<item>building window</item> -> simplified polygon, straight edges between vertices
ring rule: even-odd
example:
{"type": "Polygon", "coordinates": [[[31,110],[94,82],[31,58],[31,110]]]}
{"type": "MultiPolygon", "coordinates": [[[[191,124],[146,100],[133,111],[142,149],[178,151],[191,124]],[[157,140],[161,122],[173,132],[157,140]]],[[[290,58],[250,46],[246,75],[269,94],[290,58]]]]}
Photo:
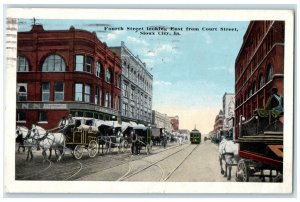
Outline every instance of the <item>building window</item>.
{"type": "Polygon", "coordinates": [[[27,84],[21,83],[19,84],[17,84],[17,101],[27,101],[27,84]]]}
{"type": "Polygon", "coordinates": [[[64,87],[63,82],[55,82],[54,87],[54,101],[64,101],[64,87]]]}
{"type": "Polygon", "coordinates": [[[76,55],[75,58],[75,71],[82,71],[91,73],[93,68],[93,57],[87,56],[86,57],[83,55],[76,55]]]}
{"type": "Polygon", "coordinates": [[[101,68],[102,70],[101,64],[102,63],[98,62],[96,64],[96,76],[100,78],[101,74],[101,68]]]}
{"type": "Polygon", "coordinates": [[[118,75],[118,83],[117,87],[120,88],[121,84],[121,75],[118,75]]]}
{"type": "Polygon", "coordinates": [[[109,92],[109,108],[112,108],[112,96],[109,92]]]}
{"type": "Polygon", "coordinates": [[[127,116],[128,112],[128,104],[127,103],[123,103],[122,106],[122,110],[124,115],[127,116]]]}
{"type": "Polygon", "coordinates": [[[27,59],[23,56],[18,56],[17,59],[17,71],[20,72],[25,72],[29,71],[29,67],[27,59]]]}
{"type": "Polygon", "coordinates": [[[134,106],[130,106],[130,116],[133,117],[134,117],[134,106]]]}
{"type": "Polygon", "coordinates": [[[133,100],[134,100],[134,89],[130,88],[130,99],[133,100]]]}
{"type": "Polygon", "coordinates": [[[115,107],[113,107],[117,110],[121,109],[120,108],[120,97],[116,96],[115,99],[115,107]]]}
{"type": "Polygon", "coordinates": [[[90,72],[91,74],[93,67],[93,57],[87,56],[86,59],[86,69],[83,71],[90,72]]]}
{"type": "Polygon", "coordinates": [[[121,76],[117,74],[116,73],[114,79],[115,77],[115,86],[119,88],[120,88],[121,78],[121,76]]]}
{"type": "Polygon", "coordinates": [[[76,55],[75,58],[75,64],[76,62],[75,69],[77,71],[83,71],[84,60],[84,56],[82,55],[76,55]]]}
{"type": "Polygon", "coordinates": [[[109,107],[109,93],[107,93],[109,92],[105,93],[105,107],[109,107]]]}
{"type": "Polygon", "coordinates": [[[85,85],[84,97],[84,101],[88,103],[90,102],[90,85],[85,85]]]}
{"type": "Polygon", "coordinates": [[[82,100],[83,96],[83,84],[79,83],[76,83],[75,86],[75,101],[82,101],[83,99],[82,100]]]}
{"type": "Polygon", "coordinates": [[[99,87],[96,87],[95,94],[94,104],[98,105],[99,103],[99,87]]]}
{"type": "Polygon", "coordinates": [[[110,68],[107,68],[106,71],[106,75],[105,79],[107,83],[111,83],[112,81],[112,72],[110,68]]]}
{"type": "Polygon", "coordinates": [[[122,94],[124,97],[128,97],[128,84],[124,83],[123,86],[122,94]]]}
{"type": "Polygon", "coordinates": [[[48,82],[43,82],[42,85],[42,101],[49,101],[50,99],[50,83],[48,82]]]}
{"type": "Polygon", "coordinates": [[[48,118],[47,120],[47,111],[40,111],[39,114],[39,122],[47,122],[48,118]]]}
{"type": "Polygon", "coordinates": [[[259,76],[259,88],[262,88],[264,85],[264,78],[262,74],[259,76]]]}
{"type": "Polygon", "coordinates": [[[17,114],[17,118],[16,116],[17,121],[26,121],[26,112],[22,111],[18,111],[17,114]]]}
{"type": "Polygon", "coordinates": [[[273,69],[271,64],[268,64],[267,69],[267,81],[271,81],[273,78],[273,69]]]}
{"type": "Polygon", "coordinates": [[[60,72],[65,71],[65,63],[62,57],[58,55],[49,55],[45,60],[42,67],[42,71],[45,72],[60,72]]]}
{"type": "Polygon", "coordinates": [[[102,103],[102,91],[100,87],[99,89],[99,104],[101,107],[102,103]]]}

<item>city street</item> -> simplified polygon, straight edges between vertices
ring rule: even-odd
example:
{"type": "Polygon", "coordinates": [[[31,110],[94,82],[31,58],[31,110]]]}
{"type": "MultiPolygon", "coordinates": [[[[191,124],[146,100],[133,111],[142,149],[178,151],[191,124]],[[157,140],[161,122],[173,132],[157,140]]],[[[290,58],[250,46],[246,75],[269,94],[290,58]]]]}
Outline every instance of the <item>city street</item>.
{"type": "MultiPolygon", "coordinates": [[[[93,158],[88,157],[86,153],[81,160],[75,160],[69,150],[64,156],[61,162],[55,162],[55,154],[52,154],[52,159],[43,163],[41,151],[34,151],[34,158],[32,162],[25,162],[26,156],[26,152],[16,153],[16,180],[70,180],[93,181],[160,181],[195,182],[226,182],[228,179],[221,175],[218,157],[218,150],[217,145],[212,144],[209,140],[198,145],[187,142],[181,145],[174,143],[168,145],[166,149],[159,146],[153,146],[152,154],[147,156],[144,147],[141,151],[140,155],[132,155],[128,148],[124,153],[118,153],[116,149],[112,154],[108,154],[104,155],[100,154],[93,158]]],[[[231,181],[235,181],[235,168],[233,168],[231,181]]]]}

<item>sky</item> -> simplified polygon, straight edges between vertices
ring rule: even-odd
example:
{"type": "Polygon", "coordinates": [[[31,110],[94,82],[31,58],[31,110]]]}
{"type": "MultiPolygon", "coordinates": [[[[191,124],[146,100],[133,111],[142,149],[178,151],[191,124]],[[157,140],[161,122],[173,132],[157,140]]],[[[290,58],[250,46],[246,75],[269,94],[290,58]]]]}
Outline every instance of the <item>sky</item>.
{"type": "MultiPolygon", "coordinates": [[[[249,23],[248,21],[236,21],[232,22],[226,21],[153,21],[136,20],[134,21],[118,20],[54,20],[36,19],[36,24],[42,24],[45,30],[65,30],[73,26],[77,29],[84,29],[92,32],[96,32],[98,38],[109,46],[120,46],[122,40],[133,54],[138,56],[145,63],[148,70],[153,76],[153,109],[171,116],[179,115],[179,127],[183,129],[193,130],[195,127],[205,135],[212,130],[216,116],[222,108],[222,98],[225,92],[234,93],[234,70],[235,60],[241,47],[244,35],[249,23]],[[221,28],[233,28],[234,31],[222,31],[221,28]],[[151,29],[163,29],[163,31],[157,31],[147,30],[147,27],[151,29]]],[[[33,19],[19,19],[19,31],[30,31],[33,19]]]]}

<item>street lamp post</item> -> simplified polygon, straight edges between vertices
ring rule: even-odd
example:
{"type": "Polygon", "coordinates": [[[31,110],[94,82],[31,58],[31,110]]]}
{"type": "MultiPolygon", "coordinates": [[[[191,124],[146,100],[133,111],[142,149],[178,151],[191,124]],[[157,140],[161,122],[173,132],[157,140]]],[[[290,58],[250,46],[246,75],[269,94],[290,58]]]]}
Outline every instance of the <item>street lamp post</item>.
{"type": "Polygon", "coordinates": [[[239,136],[242,137],[242,121],[246,120],[244,119],[246,118],[242,115],[240,115],[239,118],[239,136]]]}

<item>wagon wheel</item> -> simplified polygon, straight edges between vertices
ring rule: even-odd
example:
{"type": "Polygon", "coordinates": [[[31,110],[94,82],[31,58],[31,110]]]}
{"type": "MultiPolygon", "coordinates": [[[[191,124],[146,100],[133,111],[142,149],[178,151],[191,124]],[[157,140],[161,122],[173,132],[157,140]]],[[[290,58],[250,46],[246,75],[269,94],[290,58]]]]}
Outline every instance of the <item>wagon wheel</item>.
{"type": "Polygon", "coordinates": [[[236,173],[236,181],[239,182],[248,182],[249,180],[249,168],[247,162],[244,160],[240,160],[238,163],[236,173]]]}
{"type": "Polygon", "coordinates": [[[128,148],[129,146],[129,144],[127,140],[124,140],[124,148],[128,148]]]}
{"type": "Polygon", "coordinates": [[[89,157],[95,157],[97,155],[98,151],[98,145],[96,141],[95,140],[91,140],[88,145],[88,151],[89,157]]]}
{"type": "Polygon", "coordinates": [[[72,153],[75,158],[79,160],[79,158],[80,160],[83,154],[83,146],[81,145],[76,145],[76,146],[72,153]]]}

